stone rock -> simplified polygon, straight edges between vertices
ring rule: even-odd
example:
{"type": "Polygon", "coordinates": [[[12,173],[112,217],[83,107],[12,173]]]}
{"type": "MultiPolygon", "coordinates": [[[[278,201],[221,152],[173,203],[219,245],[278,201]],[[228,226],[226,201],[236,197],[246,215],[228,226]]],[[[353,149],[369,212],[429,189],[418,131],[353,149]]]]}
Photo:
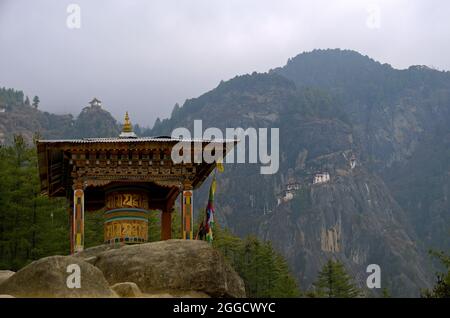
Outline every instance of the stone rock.
{"type": "Polygon", "coordinates": [[[208,298],[212,297],[208,295],[203,292],[193,291],[175,291],[171,290],[173,291],[169,291],[163,292],[163,291],[152,293],[142,294],[143,299],[144,298],[208,298]]]}
{"type": "Polygon", "coordinates": [[[122,282],[135,282],[142,292],[146,294],[156,294],[160,293],[172,295],[172,292],[200,292],[213,297],[245,297],[245,290],[243,281],[219,252],[203,241],[191,240],[169,240],[157,242],[126,246],[119,249],[108,250],[97,255],[97,260],[95,264],[103,273],[110,285],[122,282]]]}
{"type": "Polygon", "coordinates": [[[104,245],[93,246],[95,247],[90,247],[85,249],[81,252],[78,252],[72,256],[77,257],[83,258],[86,261],[92,260],[92,259],[96,258],[97,255],[103,252],[108,250],[120,248],[121,247],[125,245],[123,244],[119,245],[103,244],[104,245]]]}
{"type": "Polygon", "coordinates": [[[115,291],[118,296],[123,298],[140,297],[142,296],[142,292],[136,284],[132,282],[125,282],[121,283],[118,283],[111,286],[111,289],[115,291]]]}
{"type": "Polygon", "coordinates": [[[0,294],[6,294],[18,297],[52,297],[56,298],[65,297],[118,297],[110,288],[102,273],[99,269],[79,258],[68,256],[51,256],[36,261],[24,267],[5,281],[0,286],[0,294]],[[74,271],[67,272],[67,267],[71,264],[79,264],[80,270],[81,288],[69,288],[67,285],[67,279],[74,271]]]}
{"type": "Polygon", "coordinates": [[[8,270],[0,270],[0,284],[1,284],[14,274],[15,272],[8,270]]]}

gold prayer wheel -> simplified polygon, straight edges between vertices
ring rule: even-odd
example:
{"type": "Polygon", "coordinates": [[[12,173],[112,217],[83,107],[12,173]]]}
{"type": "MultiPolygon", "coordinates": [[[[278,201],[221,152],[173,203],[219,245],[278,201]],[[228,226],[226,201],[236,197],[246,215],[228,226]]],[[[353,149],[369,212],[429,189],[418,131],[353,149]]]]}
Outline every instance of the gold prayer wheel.
{"type": "Polygon", "coordinates": [[[132,188],[118,188],[109,190],[105,193],[106,197],[106,208],[104,214],[104,240],[105,244],[118,244],[122,243],[129,244],[143,243],[148,241],[148,216],[149,212],[148,197],[148,193],[143,190],[132,188]]]}

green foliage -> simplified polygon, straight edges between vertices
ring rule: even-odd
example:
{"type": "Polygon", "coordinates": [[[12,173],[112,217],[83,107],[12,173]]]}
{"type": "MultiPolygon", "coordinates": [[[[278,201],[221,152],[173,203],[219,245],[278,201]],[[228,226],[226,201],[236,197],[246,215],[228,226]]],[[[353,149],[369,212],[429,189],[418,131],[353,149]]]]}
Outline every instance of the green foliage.
{"type": "Polygon", "coordinates": [[[64,200],[50,200],[40,194],[37,166],[37,157],[34,149],[27,147],[21,136],[15,136],[13,146],[0,148],[0,268],[16,270],[32,261],[48,255],[65,254],[69,253],[69,226],[66,205],[64,200]]]}
{"type": "Polygon", "coordinates": [[[360,296],[360,292],[357,288],[352,282],[350,276],[346,272],[344,266],[341,262],[329,260],[324,266],[318,275],[316,283],[314,284],[315,288],[314,294],[318,297],[339,298],[352,298],[360,296]]]}
{"type": "MultiPolygon", "coordinates": [[[[161,211],[155,210],[150,212],[148,226],[148,241],[152,242],[161,241],[161,219],[160,221],[161,211]]],[[[174,239],[181,239],[181,217],[179,212],[176,210],[171,213],[171,237],[174,239]]]]}
{"type": "Polygon", "coordinates": [[[85,248],[96,246],[103,244],[104,240],[104,230],[103,232],[104,224],[103,211],[97,211],[85,213],[85,248]]]}
{"type": "Polygon", "coordinates": [[[290,273],[288,266],[284,258],[274,251],[270,242],[262,242],[253,236],[249,236],[245,239],[241,239],[231,234],[229,231],[215,228],[213,246],[219,250],[230,262],[236,271],[244,281],[247,296],[252,298],[269,297],[296,297],[300,296],[300,292],[295,280],[290,273]]]}
{"type": "Polygon", "coordinates": [[[10,109],[15,106],[19,106],[23,104],[24,98],[24,94],[22,91],[18,91],[10,88],[6,88],[2,87],[4,88],[0,88],[0,106],[6,107],[10,109]]]}
{"type": "Polygon", "coordinates": [[[429,298],[450,298],[450,257],[443,252],[439,252],[431,251],[430,253],[435,257],[440,260],[440,261],[445,268],[447,272],[445,273],[436,273],[436,283],[432,290],[426,290],[422,292],[422,297],[429,298]]]}
{"type": "Polygon", "coordinates": [[[38,108],[40,101],[39,97],[38,96],[34,96],[32,105],[34,108],[38,108]]]}
{"type": "Polygon", "coordinates": [[[391,298],[391,295],[388,289],[387,288],[383,288],[382,291],[382,298],[391,298]]]}

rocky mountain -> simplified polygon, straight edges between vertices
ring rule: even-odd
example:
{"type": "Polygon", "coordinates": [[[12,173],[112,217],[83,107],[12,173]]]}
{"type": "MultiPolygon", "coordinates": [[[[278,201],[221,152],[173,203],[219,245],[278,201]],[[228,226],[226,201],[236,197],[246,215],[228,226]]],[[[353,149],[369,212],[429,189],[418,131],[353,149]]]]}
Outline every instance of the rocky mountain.
{"type": "MultiPolygon", "coordinates": [[[[203,127],[257,127],[278,127],[280,131],[280,171],[272,176],[259,174],[259,168],[254,165],[230,164],[219,178],[218,208],[220,221],[240,235],[254,233],[273,242],[287,257],[303,288],[309,288],[318,270],[329,257],[343,260],[364,287],[366,266],[373,263],[381,265],[384,285],[395,295],[417,296],[420,289],[430,284],[432,270],[426,250],[430,248],[449,249],[448,236],[450,222],[447,203],[448,183],[448,129],[450,102],[450,73],[437,71],[423,66],[415,66],[405,70],[398,70],[352,51],[332,50],[318,50],[291,58],[286,65],[263,74],[244,75],[222,83],[215,89],[195,99],[187,100],[183,106],[174,110],[170,119],[158,121],[151,134],[169,134],[176,127],[192,127],[193,119],[203,119],[203,127]],[[328,173],[331,180],[313,185],[314,176],[319,173],[328,173]],[[291,181],[299,184],[295,191],[287,191],[287,185],[291,181]],[[293,193],[293,200],[286,196],[287,192],[293,193]]],[[[205,200],[200,193],[199,204],[205,200]]]]}
{"type": "Polygon", "coordinates": [[[450,215],[447,201],[448,193],[449,152],[448,152],[450,112],[450,72],[440,72],[424,66],[412,66],[405,70],[395,70],[387,64],[381,64],[352,51],[328,50],[318,51],[302,54],[288,61],[287,66],[271,71],[282,75],[294,81],[298,87],[314,86],[329,91],[337,98],[339,107],[348,116],[354,134],[360,142],[360,160],[368,164],[370,170],[380,175],[396,199],[410,219],[421,240],[427,248],[450,249],[450,215]]]}
{"type": "MultiPolygon", "coordinates": [[[[427,253],[428,248],[450,250],[449,176],[450,108],[450,73],[434,70],[424,66],[413,66],[404,70],[398,70],[352,51],[342,50],[317,50],[291,58],[285,66],[267,72],[239,76],[219,84],[215,89],[174,108],[170,118],[156,121],[152,130],[144,131],[144,135],[170,135],[173,129],[180,127],[193,128],[194,119],[203,119],[203,127],[232,128],[280,128],[280,169],[275,175],[261,175],[257,164],[227,164],[224,173],[218,176],[216,206],[218,222],[240,236],[257,233],[259,237],[271,240],[274,246],[285,255],[302,289],[310,288],[317,272],[330,257],[341,260],[364,289],[368,264],[379,264],[382,271],[382,284],[395,296],[417,296],[422,288],[431,286],[434,271],[427,253]]],[[[55,118],[51,125],[40,119],[12,125],[12,119],[3,120],[0,113],[0,130],[8,132],[42,128],[44,135],[54,138],[59,135],[71,137],[116,135],[117,123],[103,110],[88,108],[76,119],[55,118]],[[38,122],[37,126],[27,127],[31,122],[38,122]],[[75,131],[84,131],[82,136],[75,131]]],[[[196,205],[199,213],[206,202],[208,182],[196,193],[196,205]]],[[[32,118],[52,116],[30,111],[32,118]]]]}
{"type": "Polygon", "coordinates": [[[120,125],[109,112],[98,105],[93,105],[85,107],[75,119],[71,114],[63,115],[58,115],[42,111],[30,105],[27,105],[23,100],[23,93],[19,91],[14,91],[11,94],[9,89],[8,93],[16,98],[7,98],[4,93],[0,90],[0,142],[7,143],[12,141],[14,134],[22,134],[30,144],[35,136],[50,139],[74,138],[93,137],[104,137],[117,136],[120,131],[120,125]]]}
{"type": "Polygon", "coordinates": [[[22,134],[28,142],[32,142],[33,138],[38,134],[47,138],[62,138],[65,136],[70,136],[73,132],[73,128],[74,120],[72,115],[57,115],[46,112],[43,112],[31,106],[22,104],[18,104],[12,107],[3,108],[4,112],[0,112],[0,143],[8,143],[12,141],[14,134],[22,134]]]}
{"type": "Polygon", "coordinates": [[[109,112],[104,109],[100,106],[94,106],[85,107],[78,116],[73,126],[74,130],[71,136],[76,138],[93,137],[105,137],[118,136],[121,130],[121,128],[119,124],[109,112]]]}

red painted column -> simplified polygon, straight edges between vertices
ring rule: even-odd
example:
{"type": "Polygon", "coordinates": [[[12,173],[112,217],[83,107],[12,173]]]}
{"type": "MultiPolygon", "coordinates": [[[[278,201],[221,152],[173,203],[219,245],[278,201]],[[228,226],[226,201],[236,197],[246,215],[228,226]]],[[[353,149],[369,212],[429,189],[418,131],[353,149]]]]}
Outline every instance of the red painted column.
{"type": "Polygon", "coordinates": [[[172,216],[171,211],[166,210],[161,212],[161,240],[167,240],[171,239],[171,218],[172,216]]]}
{"type": "Polygon", "coordinates": [[[194,239],[193,234],[193,191],[192,187],[190,183],[184,183],[183,187],[182,196],[182,238],[188,240],[194,239]]]}

